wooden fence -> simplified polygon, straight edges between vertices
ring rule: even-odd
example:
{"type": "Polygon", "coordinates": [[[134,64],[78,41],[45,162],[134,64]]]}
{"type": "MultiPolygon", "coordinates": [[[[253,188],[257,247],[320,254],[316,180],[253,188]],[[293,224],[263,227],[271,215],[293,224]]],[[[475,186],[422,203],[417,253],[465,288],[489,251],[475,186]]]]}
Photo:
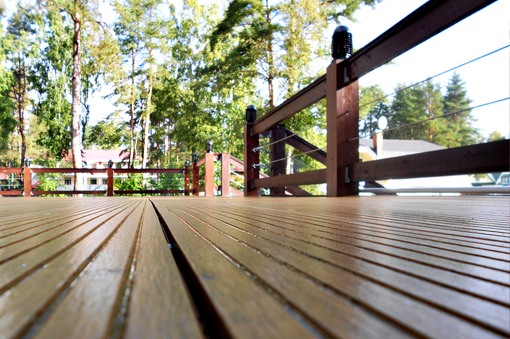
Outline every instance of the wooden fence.
{"type": "Polygon", "coordinates": [[[380,36],[345,60],[334,60],[327,69],[327,73],[299,92],[252,123],[247,123],[245,129],[245,196],[258,196],[260,188],[273,188],[273,194],[277,195],[289,185],[306,185],[327,183],[327,196],[355,195],[359,193],[359,181],[454,175],[509,171],[509,141],[505,140],[426,153],[360,163],[359,158],[359,112],[358,79],[375,69],[490,4],[495,0],[430,0],[380,36]],[[292,134],[280,122],[325,98],[327,102],[327,152],[319,151],[316,146],[292,134]],[[285,175],[284,161],[272,162],[285,156],[285,143],[303,152],[316,151],[306,154],[326,165],[327,169],[285,175]],[[270,140],[272,144],[270,156],[271,176],[267,178],[259,178],[259,154],[256,150],[259,145],[259,137],[271,135],[270,140]]]}
{"type": "MultiPolygon", "coordinates": [[[[112,196],[122,194],[180,194],[198,196],[200,192],[205,192],[205,196],[213,196],[215,187],[217,191],[221,190],[222,195],[230,196],[231,192],[230,183],[230,155],[227,153],[206,153],[205,157],[193,163],[192,168],[184,168],[158,169],[154,168],[142,169],[121,169],[109,168],[105,169],[49,168],[0,168],[0,173],[15,173],[23,183],[23,190],[14,190],[0,191],[0,196],[21,196],[30,197],[34,195],[63,194],[88,194],[112,196]],[[44,191],[32,189],[32,174],[39,173],[76,173],[107,174],[107,190],[85,190],[81,191],[73,190],[64,190],[44,191]],[[180,174],[184,174],[184,186],[182,189],[167,190],[118,190],[114,189],[114,176],[118,174],[138,174],[136,173],[180,174]],[[221,186],[214,186],[214,161],[221,161],[221,186]],[[205,186],[200,188],[200,167],[205,166],[205,171],[204,178],[205,186]],[[193,176],[193,190],[190,189],[190,176],[191,172],[193,176]]],[[[236,190],[238,195],[243,193],[236,190]]]]}

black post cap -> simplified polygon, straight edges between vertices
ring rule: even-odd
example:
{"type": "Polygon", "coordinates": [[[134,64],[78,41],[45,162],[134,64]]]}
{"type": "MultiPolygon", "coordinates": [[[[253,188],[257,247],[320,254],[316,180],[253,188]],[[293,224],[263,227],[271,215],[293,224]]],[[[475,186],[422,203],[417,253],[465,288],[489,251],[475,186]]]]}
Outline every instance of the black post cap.
{"type": "Polygon", "coordinates": [[[206,152],[209,153],[213,153],[213,143],[212,141],[208,141],[206,144],[206,152]]]}
{"type": "Polygon", "coordinates": [[[246,109],[246,119],[247,123],[253,123],[257,118],[257,108],[253,105],[249,105],[246,109]]]}
{"type": "Polygon", "coordinates": [[[196,161],[197,163],[198,161],[199,154],[197,153],[193,153],[192,160],[195,164],[196,161]]]}
{"type": "Polygon", "coordinates": [[[351,55],[352,55],[352,35],[350,32],[348,27],[341,25],[336,28],[333,35],[331,49],[332,47],[332,55],[333,59],[344,59],[351,55]]]}

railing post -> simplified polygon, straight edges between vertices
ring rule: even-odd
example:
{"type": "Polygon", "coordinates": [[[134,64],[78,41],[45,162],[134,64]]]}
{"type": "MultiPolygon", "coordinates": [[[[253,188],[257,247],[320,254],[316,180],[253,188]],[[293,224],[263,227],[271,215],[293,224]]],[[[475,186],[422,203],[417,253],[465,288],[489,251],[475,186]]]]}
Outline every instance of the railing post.
{"type": "Polygon", "coordinates": [[[223,197],[228,196],[230,196],[230,154],[226,153],[222,153],[221,156],[221,187],[222,195],[223,197]]]}
{"type": "Polygon", "coordinates": [[[189,196],[190,184],[190,173],[189,164],[189,160],[187,160],[185,164],[184,177],[184,196],[189,196]]]}
{"type": "Polygon", "coordinates": [[[212,153],[206,153],[205,156],[205,197],[214,196],[214,190],[213,192],[214,186],[214,154],[212,153]]]}
{"type": "Polygon", "coordinates": [[[249,105],[246,110],[246,118],[247,122],[245,126],[244,151],[244,196],[259,196],[259,188],[253,188],[253,181],[259,178],[259,167],[253,167],[259,164],[259,152],[253,152],[254,147],[259,147],[259,134],[252,135],[252,125],[256,118],[257,111],[254,105],[249,105]]]}
{"type": "Polygon", "coordinates": [[[343,86],[345,80],[348,80],[347,75],[343,74],[344,68],[341,60],[334,60],[327,70],[327,173],[327,196],[333,197],[338,196],[357,195],[359,191],[357,182],[349,182],[348,164],[349,165],[359,162],[359,139],[349,141],[349,139],[358,138],[359,128],[359,102],[358,83],[356,80],[347,86],[343,86]]]}
{"type": "Polygon", "coordinates": [[[199,187],[199,166],[197,166],[198,157],[198,153],[194,153],[193,156],[193,164],[192,171],[193,179],[192,177],[193,182],[193,186],[192,195],[195,196],[199,196],[199,191],[198,193],[199,187]]]}
{"type": "Polygon", "coordinates": [[[113,168],[108,168],[107,171],[107,195],[108,197],[112,197],[114,194],[113,185],[114,187],[114,175],[113,168]]]}
{"type": "Polygon", "coordinates": [[[24,197],[31,197],[31,188],[32,184],[31,181],[31,171],[29,167],[24,167],[24,197]]]}
{"type": "MultiPolygon", "coordinates": [[[[276,143],[270,146],[270,162],[278,159],[282,159],[286,157],[285,150],[285,142],[284,141],[276,143]]],[[[286,175],[286,160],[282,160],[271,164],[270,175],[271,177],[275,176],[286,175]]],[[[272,128],[272,136],[270,140],[271,143],[283,139],[286,135],[285,128],[285,124],[278,124],[272,128]]],[[[285,195],[285,187],[275,187],[271,189],[271,196],[285,195]]]]}

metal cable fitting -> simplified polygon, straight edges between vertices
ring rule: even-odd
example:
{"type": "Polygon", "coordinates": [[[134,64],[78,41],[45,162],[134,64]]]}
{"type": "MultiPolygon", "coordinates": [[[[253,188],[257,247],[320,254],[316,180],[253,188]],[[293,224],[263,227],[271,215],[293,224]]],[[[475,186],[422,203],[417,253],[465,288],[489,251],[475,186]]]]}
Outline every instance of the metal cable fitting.
{"type": "Polygon", "coordinates": [[[251,166],[253,167],[251,168],[255,168],[254,169],[258,167],[259,168],[265,169],[266,168],[270,168],[272,167],[266,164],[255,164],[251,166]]]}

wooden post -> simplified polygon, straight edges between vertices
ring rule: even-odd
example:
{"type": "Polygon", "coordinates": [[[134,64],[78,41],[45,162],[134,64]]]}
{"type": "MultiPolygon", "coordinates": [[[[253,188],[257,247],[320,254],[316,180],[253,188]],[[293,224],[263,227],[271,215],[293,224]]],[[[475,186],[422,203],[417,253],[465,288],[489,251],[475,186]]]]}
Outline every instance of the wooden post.
{"type": "Polygon", "coordinates": [[[113,168],[108,168],[107,171],[107,196],[109,197],[113,197],[114,193],[113,189],[114,181],[114,175],[113,168]]]}
{"type": "Polygon", "coordinates": [[[31,179],[31,171],[29,167],[24,167],[24,197],[31,197],[31,188],[32,184],[31,179]]]}
{"type": "Polygon", "coordinates": [[[189,196],[190,182],[190,170],[191,169],[185,168],[184,173],[184,196],[189,196]]]}
{"type": "Polygon", "coordinates": [[[199,167],[196,162],[193,162],[193,167],[192,171],[193,179],[193,188],[192,195],[195,196],[199,196],[199,191],[198,193],[199,185],[199,167]]]}
{"type": "Polygon", "coordinates": [[[259,178],[259,167],[252,167],[256,164],[259,164],[259,152],[253,152],[254,148],[259,146],[259,134],[251,135],[252,124],[248,122],[245,126],[244,155],[245,159],[244,170],[244,196],[259,196],[259,188],[253,188],[253,180],[259,178]]]}
{"type": "Polygon", "coordinates": [[[358,137],[359,131],[359,102],[358,83],[356,80],[344,88],[343,85],[346,77],[343,72],[343,63],[339,60],[332,62],[327,71],[327,173],[327,196],[333,197],[338,196],[357,195],[359,191],[357,182],[350,182],[347,170],[349,165],[359,162],[359,139],[348,141],[349,139],[358,137]],[[337,91],[339,87],[343,88],[337,91]]]}
{"type": "Polygon", "coordinates": [[[221,185],[222,195],[223,197],[228,196],[230,196],[230,155],[227,153],[222,153],[221,156],[221,185]]]}
{"type": "MultiPolygon", "coordinates": [[[[285,142],[283,141],[277,143],[270,146],[270,162],[275,161],[273,160],[281,159],[286,157],[285,148],[285,142]]],[[[271,177],[278,176],[286,174],[286,160],[282,160],[271,164],[270,175],[271,177]]],[[[278,124],[272,128],[272,136],[270,139],[270,143],[283,139],[286,135],[285,128],[285,124],[278,124]]],[[[285,195],[285,187],[275,187],[271,189],[271,195],[274,196],[285,195]]]]}
{"type": "Polygon", "coordinates": [[[214,154],[212,153],[206,153],[205,156],[205,196],[209,197],[210,196],[214,196],[214,190],[213,192],[214,186],[214,154]]]}

